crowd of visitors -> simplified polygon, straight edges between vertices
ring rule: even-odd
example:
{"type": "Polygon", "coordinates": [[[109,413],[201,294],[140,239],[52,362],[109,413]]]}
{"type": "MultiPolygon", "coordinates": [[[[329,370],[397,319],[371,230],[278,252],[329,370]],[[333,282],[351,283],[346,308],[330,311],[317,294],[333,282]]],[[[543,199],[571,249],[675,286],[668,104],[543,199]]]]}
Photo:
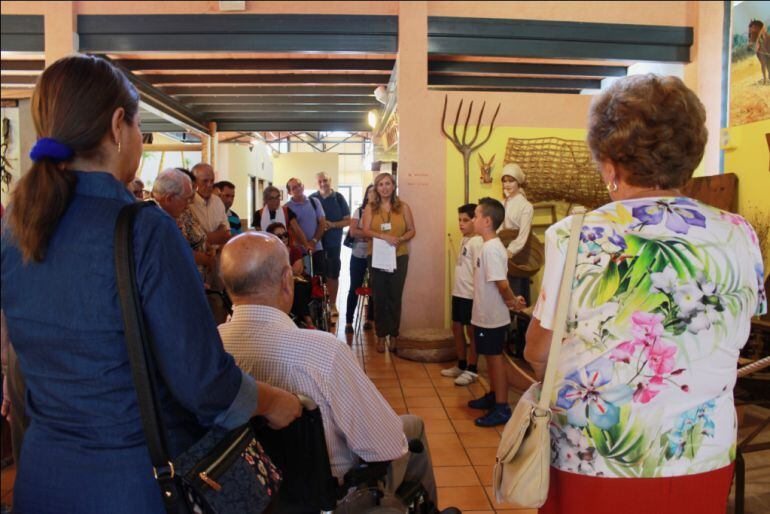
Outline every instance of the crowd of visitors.
{"type": "MultiPolygon", "coordinates": [[[[679,78],[641,75],[620,79],[594,99],[589,115],[588,142],[612,201],[586,214],[580,233],[575,279],[568,289],[568,326],[556,366],[556,384],[551,401],[551,481],[544,513],[609,513],[635,499],[627,512],[721,512],[730,490],[736,437],[733,391],[738,353],[748,337],[750,317],[767,309],[762,259],[753,228],[743,219],[684,196],[680,190],[701,160],[707,136],[704,107],[679,78]]],[[[417,233],[411,208],[398,194],[393,174],[379,173],[354,211],[326,173],[317,174],[318,191],[308,196],[298,177],[287,181],[285,205],[278,187],[264,188],[262,208],[254,212],[250,231],[232,208],[237,187],[229,181],[216,181],[213,166],[200,162],[191,169],[167,168],[152,183],[151,204],[137,211],[132,233],[137,294],[153,349],[153,375],[172,460],[214,426],[232,430],[260,415],[276,430],[288,426],[303,412],[297,393],[318,403],[333,475],[341,479],[358,460],[390,462],[386,487],[394,493],[403,481],[420,482],[431,502],[439,501],[423,421],[415,416],[398,416],[362,370],[345,342],[315,327],[309,309],[314,278],[323,282],[336,313],[343,244],[351,249],[344,332],[351,335],[359,293],[372,296],[363,329],[374,327],[377,351],[397,353],[410,244],[417,233]],[[411,440],[421,440],[422,452],[407,451],[411,440]],[[384,253],[395,258],[391,266],[382,265],[384,253]]],[[[17,512],[164,513],[164,502],[153,473],[129,361],[115,268],[115,225],[120,209],[145,197],[144,185],[134,177],[142,151],[138,93],[122,72],[102,58],[78,55],[61,59],[45,69],[33,92],[32,114],[39,139],[31,154],[33,164],[16,185],[2,228],[2,327],[4,376],[13,379],[1,410],[19,413],[13,438],[18,466],[13,506],[17,512]]],[[[514,314],[530,306],[530,278],[510,278],[508,264],[531,239],[533,207],[526,197],[524,171],[511,162],[502,171],[503,202],[490,197],[457,208],[461,240],[452,287],[452,323],[457,363],[441,373],[463,387],[478,380],[480,356],[485,360],[491,391],[467,404],[484,412],[474,422],[481,427],[503,426],[511,416],[508,395],[512,371],[504,357],[514,314]],[[504,229],[518,231],[506,248],[497,234],[504,229]]],[[[546,230],[544,274],[526,334],[524,354],[537,380],[543,379],[548,361],[572,216],[546,230]]]]}

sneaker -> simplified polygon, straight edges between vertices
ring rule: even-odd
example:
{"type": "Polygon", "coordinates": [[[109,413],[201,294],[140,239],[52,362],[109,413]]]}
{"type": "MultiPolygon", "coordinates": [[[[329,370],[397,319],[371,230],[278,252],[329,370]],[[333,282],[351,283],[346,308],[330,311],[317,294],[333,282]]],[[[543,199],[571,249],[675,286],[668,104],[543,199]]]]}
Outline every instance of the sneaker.
{"type": "Polygon", "coordinates": [[[490,392],[483,396],[479,398],[472,400],[468,402],[468,407],[478,409],[487,410],[492,409],[495,405],[495,396],[494,391],[490,391],[490,392]]]}
{"type": "Polygon", "coordinates": [[[456,378],[463,374],[464,372],[465,371],[456,366],[453,367],[441,370],[441,375],[445,377],[456,378]]]}
{"type": "Polygon", "coordinates": [[[466,386],[478,380],[478,374],[467,370],[465,370],[455,379],[454,383],[458,386],[466,386]]]}
{"type": "Polygon", "coordinates": [[[485,415],[480,417],[475,420],[475,424],[480,427],[492,427],[506,424],[510,418],[512,414],[510,406],[506,405],[503,407],[495,407],[488,411],[485,415]]]}

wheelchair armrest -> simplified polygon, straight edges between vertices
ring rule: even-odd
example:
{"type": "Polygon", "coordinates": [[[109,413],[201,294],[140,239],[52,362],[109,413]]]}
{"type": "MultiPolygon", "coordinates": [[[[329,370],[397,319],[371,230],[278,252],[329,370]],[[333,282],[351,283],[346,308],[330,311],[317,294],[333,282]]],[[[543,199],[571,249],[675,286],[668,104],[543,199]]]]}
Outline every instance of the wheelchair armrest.
{"type": "Polygon", "coordinates": [[[343,481],[342,489],[345,490],[363,485],[372,485],[386,476],[391,461],[371,462],[364,462],[362,461],[349,470],[344,476],[343,481]]]}
{"type": "MultiPolygon", "coordinates": [[[[348,471],[343,478],[343,490],[362,485],[373,485],[387,475],[388,467],[392,461],[369,462],[361,461],[348,471]]],[[[408,441],[408,449],[410,453],[416,454],[424,452],[424,446],[419,439],[413,439],[408,441]]]]}

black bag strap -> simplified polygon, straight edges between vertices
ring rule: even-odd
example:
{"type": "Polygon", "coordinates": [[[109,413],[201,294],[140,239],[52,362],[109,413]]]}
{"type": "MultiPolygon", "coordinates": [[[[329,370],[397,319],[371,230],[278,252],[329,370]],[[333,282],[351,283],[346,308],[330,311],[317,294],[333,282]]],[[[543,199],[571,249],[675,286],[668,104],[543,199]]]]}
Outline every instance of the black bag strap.
{"type": "Polygon", "coordinates": [[[136,282],[136,274],[132,234],[135,215],[141,209],[154,204],[151,202],[136,202],[122,208],[117,218],[114,239],[114,251],[117,287],[123,316],[125,335],[129,359],[145,436],[155,477],[160,487],[166,510],[169,514],[175,514],[181,511],[180,500],[181,491],[176,480],[174,467],[168,455],[164,429],[152,371],[153,356],[141,307],[141,303],[136,282]]]}
{"type": "Polygon", "coordinates": [[[309,197],[309,200],[314,209],[314,211],[318,216],[318,212],[320,201],[320,194],[317,198],[315,195],[319,193],[315,193],[309,197]]]}

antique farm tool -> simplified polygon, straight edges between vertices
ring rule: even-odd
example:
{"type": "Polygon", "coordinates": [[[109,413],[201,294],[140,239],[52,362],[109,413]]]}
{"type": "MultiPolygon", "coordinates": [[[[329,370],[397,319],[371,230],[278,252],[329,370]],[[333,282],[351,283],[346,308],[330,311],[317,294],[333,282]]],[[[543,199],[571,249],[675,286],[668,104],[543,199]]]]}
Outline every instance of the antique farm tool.
{"type": "Polygon", "coordinates": [[[480,134],[481,124],[486,102],[483,103],[476,124],[475,133],[472,138],[468,141],[468,125],[472,115],[473,107],[473,102],[470,103],[464,125],[462,138],[458,137],[458,126],[463,104],[463,100],[461,100],[458,106],[453,126],[452,137],[446,132],[445,123],[448,99],[445,95],[445,99],[441,123],[441,129],[443,133],[454,145],[457,150],[462,154],[464,163],[464,171],[465,203],[469,203],[469,178],[470,156],[488,141],[494,128],[494,123],[501,106],[501,104],[499,104],[492,118],[487,136],[480,143],[475,144],[480,134]]]}

